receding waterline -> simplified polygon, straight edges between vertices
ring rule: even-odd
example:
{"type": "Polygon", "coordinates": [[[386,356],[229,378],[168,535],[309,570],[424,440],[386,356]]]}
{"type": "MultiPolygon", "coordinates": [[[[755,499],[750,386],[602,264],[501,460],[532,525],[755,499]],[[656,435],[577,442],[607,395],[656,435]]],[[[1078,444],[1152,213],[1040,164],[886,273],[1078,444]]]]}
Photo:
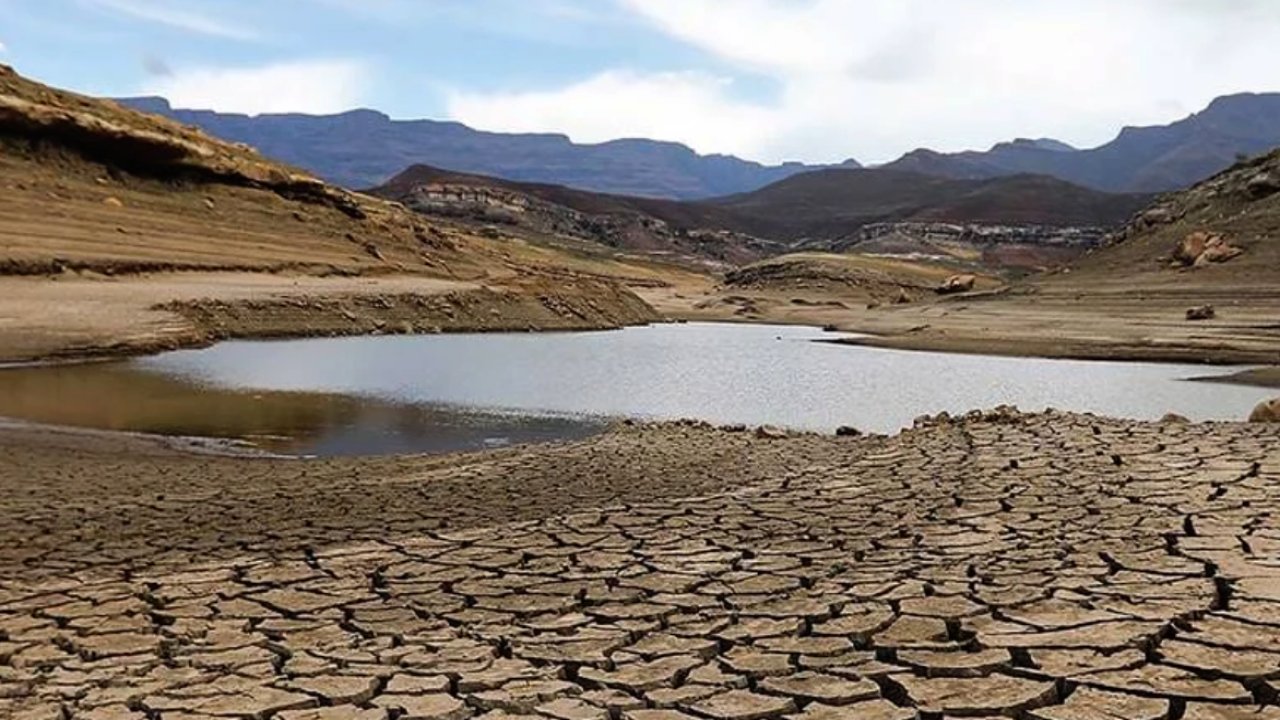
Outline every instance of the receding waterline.
{"type": "MultiPolygon", "coordinates": [[[[55,384],[48,368],[0,372],[0,415],[17,415],[15,386],[44,384],[41,393],[92,397],[110,388],[121,396],[141,392],[174,400],[183,395],[215,401],[226,419],[246,414],[264,419],[254,433],[287,435],[301,425],[319,426],[340,436],[319,449],[323,453],[440,451],[589,434],[603,426],[602,418],[629,417],[649,419],[699,418],[716,423],[770,424],[823,432],[847,424],[866,431],[893,432],[921,415],[1013,404],[1030,411],[1049,407],[1150,420],[1172,411],[1199,420],[1240,420],[1268,391],[1259,388],[1185,381],[1206,374],[1203,366],[1142,363],[1077,361],[900,351],[816,342],[833,336],[808,327],[694,323],[584,333],[392,336],[223,343],[207,349],[174,352],[118,363],[62,369],[64,376],[55,384]],[[406,438],[440,432],[448,427],[453,440],[436,444],[405,440],[379,446],[370,439],[397,432],[406,438]],[[265,422],[269,413],[288,421],[265,422]]],[[[190,433],[176,410],[164,421],[190,433]]]]}

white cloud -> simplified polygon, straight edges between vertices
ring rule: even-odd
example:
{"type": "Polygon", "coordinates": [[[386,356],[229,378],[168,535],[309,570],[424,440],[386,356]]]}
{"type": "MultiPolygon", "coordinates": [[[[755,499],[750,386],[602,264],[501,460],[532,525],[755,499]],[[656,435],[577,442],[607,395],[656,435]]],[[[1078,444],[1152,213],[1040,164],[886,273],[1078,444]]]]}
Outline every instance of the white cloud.
{"type": "Polygon", "coordinates": [[[636,0],[618,0],[655,29],[714,58],[717,78],[695,68],[651,74],[615,70],[546,91],[455,95],[448,106],[452,117],[478,126],[527,131],[564,131],[580,141],[643,134],[684,141],[702,151],[725,151],[766,160],[835,161],[851,155],[867,161],[883,161],[921,145],[946,150],[985,146],[1017,136],[1052,136],[1084,147],[1108,141],[1125,124],[1166,123],[1199,109],[1220,93],[1278,90],[1273,68],[1280,66],[1280,3],[1267,0],[1151,0],[1050,2],[1041,0],[636,0]],[[745,101],[734,97],[726,76],[764,78],[779,89],[773,96],[745,101]]]}
{"type": "Polygon", "coordinates": [[[163,25],[193,33],[238,40],[258,40],[258,34],[251,29],[227,23],[211,17],[179,8],[172,0],[157,2],[153,0],[90,0],[93,4],[136,19],[163,25]]]}
{"type": "Polygon", "coordinates": [[[1,40],[0,42],[0,54],[8,53],[7,52],[7,47],[1,40]]]}
{"type": "Polygon", "coordinates": [[[139,91],[143,94],[164,96],[176,107],[204,109],[251,114],[297,112],[322,114],[345,111],[361,104],[369,73],[363,62],[350,60],[309,60],[281,63],[257,67],[216,67],[174,68],[169,75],[151,78],[139,91]]]}
{"type": "Polygon", "coordinates": [[[446,99],[449,116],[483,129],[512,132],[569,130],[577,142],[597,142],[630,137],[678,140],[694,145],[705,152],[727,152],[766,141],[760,134],[776,122],[775,111],[734,101],[727,96],[730,81],[707,74],[694,72],[641,75],[625,72],[606,72],[580,83],[549,92],[519,92],[490,94],[454,93],[446,99]]]}

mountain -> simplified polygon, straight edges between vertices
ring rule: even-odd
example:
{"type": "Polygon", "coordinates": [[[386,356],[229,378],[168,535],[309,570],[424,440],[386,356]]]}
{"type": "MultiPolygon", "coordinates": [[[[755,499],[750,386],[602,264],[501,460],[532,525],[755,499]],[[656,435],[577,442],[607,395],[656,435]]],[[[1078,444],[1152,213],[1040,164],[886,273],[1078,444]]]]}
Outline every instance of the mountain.
{"type": "Polygon", "coordinates": [[[998,246],[1028,249],[1026,262],[1001,259],[999,266],[1041,267],[1071,258],[1101,240],[1107,228],[1121,225],[1150,200],[1147,196],[1106,194],[1047,177],[1023,175],[982,180],[957,180],[889,170],[825,170],[798,175],[750,193],[704,201],[677,201],[593,193],[554,185],[522,183],[416,165],[370,192],[406,205],[426,215],[473,222],[494,233],[522,231],[534,238],[570,238],[626,250],[739,264],[797,249],[841,251],[867,244],[876,253],[946,255],[951,251],[998,246]]]}
{"type": "Polygon", "coordinates": [[[1150,200],[1147,196],[1104,193],[1045,176],[1021,175],[975,180],[943,178],[919,173],[880,169],[834,170],[801,174],[754,192],[700,203],[732,219],[731,229],[779,240],[799,240],[807,238],[840,238],[870,224],[893,222],[945,222],[989,225],[1106,226],[1121,224],[1150,200]]]}
{"type": "Polygon", "coordinates": [[[585,243],[662,256],[692,264],[708,262],[738,264],[787,251],[784,244],[724,230],[733,221],[724,211],[698,203],[597,193],[557,185],[520,182],[447,170],[415,164],[370,193],[402,204],[426,216],[467,224],[481,234],[516,236],[538,244],[585,243]]]}
{"type": "Polygon", "coordinates": [[[1188,187],[1232,165],[1242,155],[1256,155],[1280,145],[1280,93],[1231,95],[1215,99],[1205,110],[1166,126],[1125,127],[1115,140],[1096,148],[1079,150],[1053,140],[1019,140],[999,144],[988,150],[945,154],[923,149],[914,151],[882,167],[952,178],[977,179],[1024,173],[1048,175],[1099,190],[1114,192],[1164,192],[1188,187]]]}
{"type": "Polygon", "coordinates": [[[326,180],[354,189],[378,186],[413,163],[527,182],[550,183],[600,192],[663,198],[703,198],[751,191],[814,167],[797,163],[769,166],[724,155],[700,155],[682,144],[641,139],[622,139],[599,144],[578,144],[559,134],[509,134],[478,131],[458,123],[426,120],[398,121],[373,110],[355,110],[335,115],[276,114],[252,116],[173,108],[163,97],[117,99],[128,107],[178,120],[225,139],[250,144],[265,155],[308,169],[326,180]]]}

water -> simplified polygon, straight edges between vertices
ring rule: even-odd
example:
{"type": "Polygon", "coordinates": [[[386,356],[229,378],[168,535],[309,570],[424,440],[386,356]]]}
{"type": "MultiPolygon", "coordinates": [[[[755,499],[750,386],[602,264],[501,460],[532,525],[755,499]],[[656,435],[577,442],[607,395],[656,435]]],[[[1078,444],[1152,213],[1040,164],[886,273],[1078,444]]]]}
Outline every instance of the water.
{"type": "MultiPolygon", "coordinates": [[[[64,372],[58,388],[41,390],[62,404],[104,406],[103,387],[121,408],[138,404],[138,395],[169,397],[173,405],[163,423],[116,419],[109,427],[178,433],[276,438],[276,449],[327,454],[453,450],[590,434],[608,417],[663,419],[694,417],[717,423],[771,424],[824,432],[846,424],[867,431],[894,432],[920,415],[1012,404],[1026,410],[1054,408],[1152,420],[1172,411],[1196,420],[1239,420],[1273,390],[1185,380],[1228,370],[1192,365],[1072,361],[896,351],[817,342],[835,337],[812,328],[696,323],[632,328],[613,332],[366,337],[230,343],[107,365],[21,371],[28,385],[64,372]]],[[[0,414],[66,423],[14,407],[13,371],[0,372],[0,414]]]]}

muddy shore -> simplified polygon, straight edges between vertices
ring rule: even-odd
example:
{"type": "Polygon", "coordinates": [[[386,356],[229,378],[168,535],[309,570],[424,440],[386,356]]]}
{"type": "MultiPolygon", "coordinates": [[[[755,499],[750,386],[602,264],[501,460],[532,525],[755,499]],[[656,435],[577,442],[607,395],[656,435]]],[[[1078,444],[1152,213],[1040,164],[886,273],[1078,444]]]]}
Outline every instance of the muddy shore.
{"type": "Polygon", "coordinates": [[[305,461],[194,456],[139,438],[6,432],[0,438],[0,716],[19,718],[493,718],[761,719],[786,718],[1096,717],[1221,719],[1278,717],[1275,669],[1280,661],[1279,538],[1269,520],[1280,500],[1280,426],[1149,424],[1076,415],[992,413],[965,421],[929,424],[892,438],[796,437],[772,440],[691,425],[626,426],[584,442],[437,458],[305,461]]]}

